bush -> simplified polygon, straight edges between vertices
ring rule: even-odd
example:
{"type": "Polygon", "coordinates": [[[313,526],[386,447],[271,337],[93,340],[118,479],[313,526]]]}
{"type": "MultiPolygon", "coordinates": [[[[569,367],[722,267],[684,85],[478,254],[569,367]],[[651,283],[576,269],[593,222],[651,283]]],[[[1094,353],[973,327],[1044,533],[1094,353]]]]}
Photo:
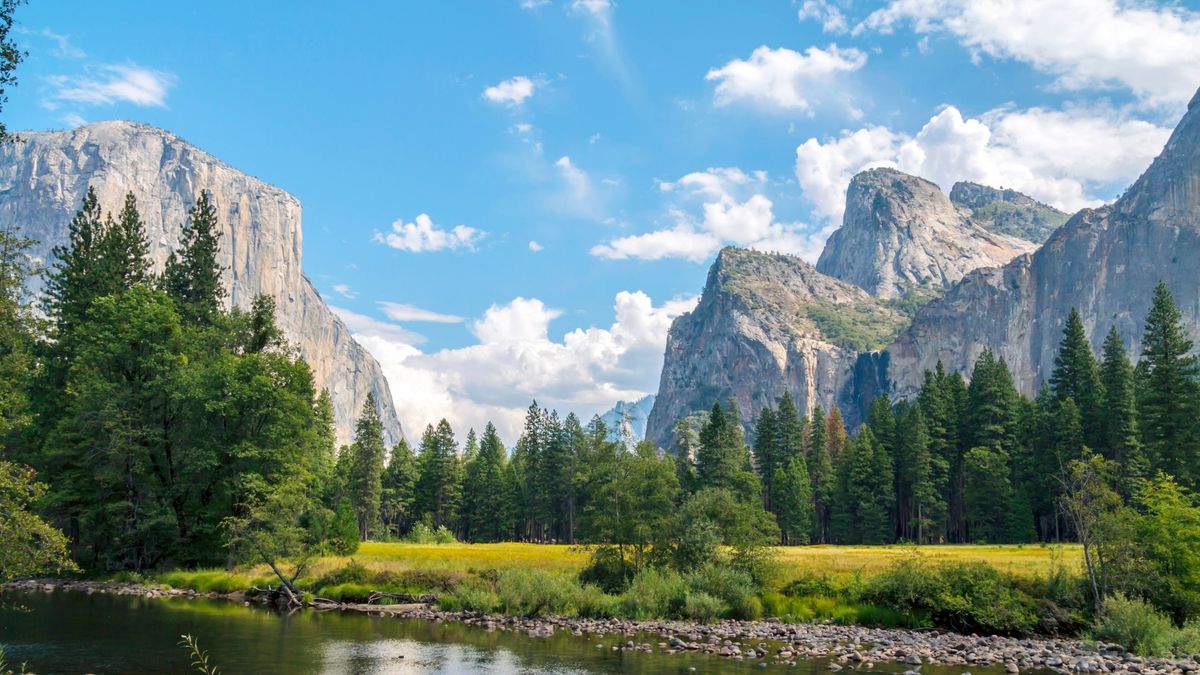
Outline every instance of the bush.
{"type": "Polygon", "coordinates": [[[433,528],[431,524],[423,521],[416,523],[404,540],[410,543],[423,544],[448,544],[457,542],[453,532],[443,525],[433,528]]]}
{"type": "Polygon", "coordinates": [[[345,566],[327,572],[315,581],[316,586],[331,586],[349,583],[360,584],[368,584],[376,582],[376,574],[352,558],[345,566]]]}
{"type": "Polygon", "coordinates": [[[983,563],[946,563],[933,565],[914,557],[900,560],[868,582],[859,600],[908,614],[911,622],[924,622],[930,619],[936,625],[959,631],[1010,634],[1029,634],[1038,624],[1038,613],[1032,598],[1018,587],[1012,578],[983,563]]]}
{"type": "Polygon", "coordinates": [[[626,588],[632,576],[632,568],[624,559],[617,548],[613,546],[602,545],[596,547],[593,551],[588,565],[580,572],[579,577],[580,582],[586,584],[594,584],[610,593],[619,593],[626,588]]]}
{"type": "Polygon", "coordinates": [[[626,591],[621,597],[621,605],[625,615],[630,618],[645,619],[679,616],[685,604],[687,588],[684,579],[673,571],[654,568],[647,568],[637,574],[626,591]]]}
{"type": "Polygon", "coordinates": [[[319,597],[339,602],[356,603],[366,603],[370,595],[377,589],[373,586],[352,582],[320,586],[315,593],[319,597]]]}
{"type": "Polygon", "coordinates": [[[575,584],[568,578],[541,570],[510,569],[499,572],[494,590],[499,597],[501,610],[507,614],[526,616],[536,616],[546,614],[567,614],[571,608],[575,584]]]}
{"type": "Polygon", "coordinates": [[[1098,640],[1115,643],[1140,656],[1166,655],[1172,652],[1177,631],[1169,618],[1159,612],[1150,604],[1139,598],[1130,598],[1118,593],[1106,599],[1103,613],[1093,630],[1093,636],[1098,640]]]}
{"type": "MultiPolygon", "coordinates": [[[[705,593],[720,600],[731,609],[735,618],[752,618],[739,616],[741,610],[751,610],[751,599],[756,599],[757,588],[750,574],[744,570],[710,564],[702,567],[687,577],[688,586],[693,591],[705,593]]],[[[761,603],[758,607],[758,614],[761,615],[762,610],[761,603]]]]}
{"type": "Polygon", "coordinates": [[[701,623],[711,623],[725,613],[727,607],[720,599],[701,591],[687,592],[683,610],[683,617],[701,623]]]}
{"type": "Polygon", "coordinates": [[[602,588],[592,584],[583,584],[576,589],[572,603],[579,616],[587,618],[610,618],[618,616],[620,612],[620,597],[606,594],[602,588]]]}
{"type": "Polygon", "coordinates": [[[443,609],[450,611],[460,611],[484,613],[494,613],[501,604],[500,596],[483,582],[470,582],[461,584],[449,593],[442,596],[439,600],[439,606],[443,609]]]}

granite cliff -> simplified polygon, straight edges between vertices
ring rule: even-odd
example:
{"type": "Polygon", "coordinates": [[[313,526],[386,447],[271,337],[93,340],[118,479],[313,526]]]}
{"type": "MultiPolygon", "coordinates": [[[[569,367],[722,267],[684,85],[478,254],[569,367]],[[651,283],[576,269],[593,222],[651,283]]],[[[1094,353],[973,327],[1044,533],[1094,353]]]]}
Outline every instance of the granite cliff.
{"type": "Polygon", "coordinates": [[[1114,204],[1075,213],[1035,254],[1018,257],[1002,268],[977,270],[939,299],[925,306],[908,329],[888,349],[888,377],[896,394],[909,395],[919,387],[922,372],[940,360],[949,368],[966,371],[984,347],[990,347],[1006,358],[1022,391],[1030,394],[1049,376],[1063,324],[1072,306],[1079,309],[1094,348],[1098,348],[1110,327],[1117,327],[1135,356],[1139,351],[1143,323],[1154,287],[1162,279],[1171,290],[1192,338],[1200,338],[1200,90],[1164,148],[1143,175],[1114,204]]]}
{"type": "Polygon", "coordinates": [[[882,348],[907,322],[907,316],[858,287],[823,274],[799,258],[732,248],[722,249],[711,269],[698,307],[674,320],[669,332],[659,390],[647,424],[646,438],[668,447],[675,422],[693,411],[708,409],[716,401],[735,399],[746,420],[751,420],[764,405],[771,405],[788,390],[803,411],[815,405],[832,406],[844,391],[851,390],[860,351],[882,348]]]}
{"type": "MultiPolygon", "coordinates": [[[[215,200],[223,232],[221,253],[230,302],[246,308],[254,296],[264,292],[277,300],[279,326],[312,367],[318,387],[328,388],[334,404],[339,440],[347,443],[367,394],[373,392],[380,403],[389,443],[397,441],[402,433],[387,383],[377,361],[353,339],[347,327],[330,310],[301,269],[301,204],[294,196],[232,168],[167,131],[132,122],[112,121],[88,125],[66,132],[19,132],[20,141],[0,146],[0,227],[13,228],[38,242],[31,253],[43,261],[49,261],[51,248],[65,242],[68,224],[91,185],[106,209],[118,210],[126,192],[133,192],[146,225],[151,257],[159,268],[176,245],[188,209],[201,190],[208,190],[215,200]]],[[[41,280],[33,279],[32,290],[37,291],[41,280]]]]}
{"type": "Polygon", "coordinates": [[[1110,327],[1116,326],[1133,354],[1139,354],[1142,328],[1154,287],[1162,279],[1174,295],[1192,339],[1200,346],[1200,95],[1198,91],[1169,141],[1145,173],[1114,204],[1077,213],[1059,227],[1054,224],[1066,215],[1016,192],[967,183],[956,184],[949,199],[932,183],[885,168],[856,175],[849,189],[844,226],[831,237],[816,269],[793,257],[727,249],[716,259],[697,309],[676,319],[669,333],[659,391],[646,436],[667,446],[675,421],[718,400],[736,399],[747,422],[787,389],[802,409],[839,404],[849,424],[856,424],[872,398],[885,390],[900,398],[915,395],[926,371],[942,361],[947,368],[968,373],[985,346],[1005,357],[1022,392],[1032,395],[1050,373],[1065,319],[1073,307],[1080,310],[1093,347],[1098,349],[1110,327]],[[916,290],[939,296],[920,307],[911,319],[898,310],[913,308],[907,297],[916,290]],[[1039,248],[1015,235],[1041,238],[1047,238],[1039,248]]]}
{"type": "Polygon", "coordinates": [[[848,187],[843,225],[830,236],[817,263],[817,271],[856,285],[881,298],[897,298],[916,293],[924,294],[951,286],[973,269],[1002,265],[1016,256],[1033,251],[1036,245],[1023,239],[987,229],[973,218],[971,209],[955,205],[935,183],[888,168],[878,168],[861,172],[854,177],[848,187]]]}

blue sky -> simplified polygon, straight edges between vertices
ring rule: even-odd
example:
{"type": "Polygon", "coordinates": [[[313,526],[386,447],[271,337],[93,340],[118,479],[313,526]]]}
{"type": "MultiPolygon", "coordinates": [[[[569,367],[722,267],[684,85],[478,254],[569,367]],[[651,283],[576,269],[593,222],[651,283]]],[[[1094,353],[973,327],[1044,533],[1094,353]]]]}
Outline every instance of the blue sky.
{"type": "Polygon", "coordinates": [[[298,195],[304,206],[304,270],[386,368],[408,435],[444,415],[463,430],[492,418],[511,437],[530,398],[586,416],[656,389],[666,328],[695,301],[715,251],[725,243],[792,252],[814,260],[826,235],[838,224],[845,183],[856,170],[885,163],[926,176],[948,189],[959,178],[1014,187],[1070,211],[1114,198],[1154,157],[1200,81],[1200,17],[1196,3],[897,0],[893,2],[607,2],[603,0],[316,4],[273,2],[150,3],[56,3],[35,1],[18,11],[19,39],[31,52],[5,110],[11,129],[63,128],[114,117],[134,119],[169,129],[234,166],[298,195]]]}

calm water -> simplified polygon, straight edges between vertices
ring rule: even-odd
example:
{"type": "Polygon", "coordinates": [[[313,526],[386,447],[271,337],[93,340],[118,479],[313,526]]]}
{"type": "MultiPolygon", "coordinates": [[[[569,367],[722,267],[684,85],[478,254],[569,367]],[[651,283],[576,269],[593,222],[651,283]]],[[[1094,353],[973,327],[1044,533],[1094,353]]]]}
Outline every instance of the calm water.
{"type": "MultiPolygon", "coordinates": [[[[305,611],[287,617],[261,608],[206,600],[160,599],[66,592],[44,593],[10,593],[3,595],[6,604],[19,603],[32,611],[0,610],[0,644],[5,645],[9,667],[25,661],[35,673],[167,673],[188,671],[189,655],[177,645],[181,634],[194,634],[225,675],[244,673],[613,673],[687,673],[690,666],[700,673],[761,673],[758,662],[732,662],[717,657],[693,654],[666,655],[611,651],[612,645],[625,643],[626,636],[574,637],[562,632],[548,639],[458,625],[341,613],[305,611]]],[[[828,672],[820,663],[790,668],[773,664],[764,670],[806,673],[828,672]]],[[[900,672],[903,667],[880,664],[873,672],[900,672]]],[[[929,675],[961,672],[925,667],[921,670],[929,675]]],[[[657,645],[659,638],[646,637],[637,641],[657,645]]]]}

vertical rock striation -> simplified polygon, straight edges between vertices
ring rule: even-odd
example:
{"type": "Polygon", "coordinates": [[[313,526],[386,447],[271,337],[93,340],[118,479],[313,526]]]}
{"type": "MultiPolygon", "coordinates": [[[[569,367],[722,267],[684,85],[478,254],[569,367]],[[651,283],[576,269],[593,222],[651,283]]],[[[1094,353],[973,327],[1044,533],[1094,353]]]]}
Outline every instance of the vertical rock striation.
{"type": "MultiPolygon", "coordinates": [[[[389,443],[398,440],[402,433],[387,383],[376,360],[352,338],[348,329],[331,311],[301,270],[301,205],[294,196],[232,168],[164,130],[131,122],[111,120],[61,132],[21,132],[19,142],[0,146],[0,227],[13,228],[38,242],[31,253],[48,263],[52,247],[65,243],[68,225],[89,186],[94,188],[104,208],[117,210],[127,192],[133,192],[146,225],[151,257],[158,268],[177,245],[186,213],[201,190],[208,190],[214,197],[223,231],[221,255],[230,302],[244,308],[260,292],[276,298],[279,325],[313,369],[317,385],[331,391],[340,441],[346,442],[368,393],[373,392],[380,403],[389,443]]],[[[31,282],[32,290],[40,290],[40,278],[31,282]]]]}
{"type": "Polygon", "coordinates": [[[956,206],[933,182],[889,168],[877,168],[858,173],[849,184],[843,225],[830,236],[816,266],[820,272],[856,285],[881,298],[898,298],[910,294],[948,288],[974,269],[1002,265],[1016,256],[1033,251],[1036,246],[1027,240],[988,230],[971,218],[971,210],[956,206]]]}

